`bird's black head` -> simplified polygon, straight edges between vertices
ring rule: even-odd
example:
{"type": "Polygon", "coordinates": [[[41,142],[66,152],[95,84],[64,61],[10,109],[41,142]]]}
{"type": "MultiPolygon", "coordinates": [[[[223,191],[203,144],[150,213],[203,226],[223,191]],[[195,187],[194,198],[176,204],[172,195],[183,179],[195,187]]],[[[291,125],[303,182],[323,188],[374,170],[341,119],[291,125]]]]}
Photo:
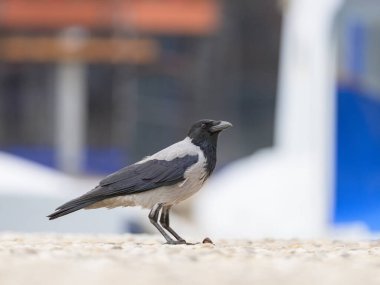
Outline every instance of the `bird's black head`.
{"type": "Polygon", "coordinates": [[[228,122],[224,121],[209,120],[205,119],[206,120],[201,120],[194,124],[190,129],[188,133],[188,137],[190,138],[192,143],[200,147],[201,151],[202,150],[207,161],[206,166],[206,171],[207,175],[203,178],[206,179],[210,176],[214,169],[216,164],[216,151],[218,135],[221,131],[232,126],[232,124],[228,122]]]}
{"type": "Polygon", "coordinates": [[[203,119],[195,123],[190,129],[188,133],[188,137],[192,140],[193,143],[199,146],[205,143],[216,143],[219,133],[223,130],[232,126],[232,124],[228,122],[224,121],[220,121],[207,119],[203,119]]]}

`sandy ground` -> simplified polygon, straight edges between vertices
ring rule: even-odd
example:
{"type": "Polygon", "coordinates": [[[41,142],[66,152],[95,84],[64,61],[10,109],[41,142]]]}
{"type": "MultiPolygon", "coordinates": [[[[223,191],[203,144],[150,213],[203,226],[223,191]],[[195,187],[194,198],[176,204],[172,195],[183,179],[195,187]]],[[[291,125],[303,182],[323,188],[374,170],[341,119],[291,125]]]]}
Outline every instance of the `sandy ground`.
{"type": "Polygon", "coordinates": [[[168,285],[173,284],[219,284],[282,284],[300,284],[304,285],[317,284],[380,284],[380,241],[347,242],[326,240],[216,240],[214,244],[180,245],[175,246],[163,245],[161,237],[155,236],[108,235],[90,235],[22,234],[2,233],[0,237],[0,285],[41,284],[108,284],[112,285],[123,284],[131,284],[135,285],[146,284],[168,285]]]}

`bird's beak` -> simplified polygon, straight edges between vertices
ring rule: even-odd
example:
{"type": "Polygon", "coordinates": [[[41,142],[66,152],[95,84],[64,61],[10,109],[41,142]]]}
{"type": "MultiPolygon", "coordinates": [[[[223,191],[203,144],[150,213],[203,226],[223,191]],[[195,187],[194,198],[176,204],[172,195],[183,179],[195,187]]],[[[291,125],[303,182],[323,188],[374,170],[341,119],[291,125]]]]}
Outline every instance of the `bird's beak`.
{"type": "Polygon", "coordinates": [[[223,130],[233,126],[232,124],[226,121],[221,121],[216,125],[212,126],[210,129],[211,132],[219,132],[223,130]]]}

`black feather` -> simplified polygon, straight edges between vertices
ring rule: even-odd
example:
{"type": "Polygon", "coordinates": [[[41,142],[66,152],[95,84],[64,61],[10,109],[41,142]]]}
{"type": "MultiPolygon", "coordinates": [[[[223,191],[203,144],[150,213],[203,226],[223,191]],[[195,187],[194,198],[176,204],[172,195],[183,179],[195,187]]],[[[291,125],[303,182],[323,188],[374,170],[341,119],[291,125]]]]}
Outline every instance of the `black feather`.
{"type": "Polygon", "coordinates": [[[207,162],[206,167],[207,176],[205,178],[209,177],[212,173],[216,165],[216,155],[217,143],[219,132],[210,132],[210,127],[214,126],[214,125],[219,123],[221,121],[207,120],[201,120],[192,126],[192,127],[189,131],[188,135],[190,138],[192,143],[200,147],[203,152],[207,162]]]}
{"type": "Polygon", "coordinates": [[[60,217],[89,206],[105,199],[148,191],[159,187],[172,185],[184,180],[184,174],[187,169],[198,161],[198,155],[188,155],[183,157],[174,159],[169,161],[165,160],[159,160],[155,159],[146,161],[142,163],[130,165],[108,176],[100,182],[96,188],[79,197],[64,204],[57,208],[56,211],[48,216],[50,220],[60,217]]]}

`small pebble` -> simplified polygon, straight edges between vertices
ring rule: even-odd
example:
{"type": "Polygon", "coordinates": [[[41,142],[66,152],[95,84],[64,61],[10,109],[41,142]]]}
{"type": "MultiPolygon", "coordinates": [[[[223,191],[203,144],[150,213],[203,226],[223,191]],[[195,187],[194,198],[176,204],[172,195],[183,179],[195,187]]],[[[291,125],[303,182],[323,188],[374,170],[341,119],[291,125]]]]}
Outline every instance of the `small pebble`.
{"type": "Polygon", "coordinates": [[[214,244],[210,238],[208,237],[206,237],[203,241],[202,243],[204,244],[208,243],[206,244],[214,244]]]}

